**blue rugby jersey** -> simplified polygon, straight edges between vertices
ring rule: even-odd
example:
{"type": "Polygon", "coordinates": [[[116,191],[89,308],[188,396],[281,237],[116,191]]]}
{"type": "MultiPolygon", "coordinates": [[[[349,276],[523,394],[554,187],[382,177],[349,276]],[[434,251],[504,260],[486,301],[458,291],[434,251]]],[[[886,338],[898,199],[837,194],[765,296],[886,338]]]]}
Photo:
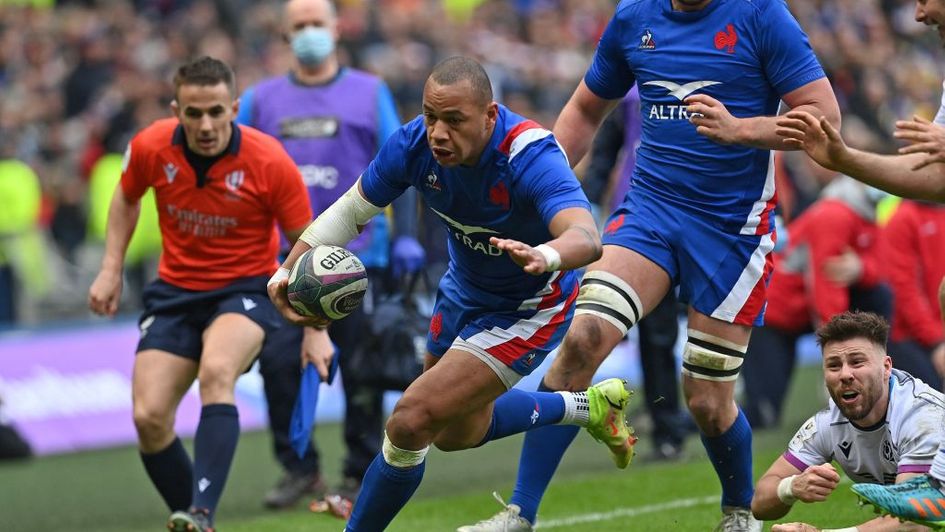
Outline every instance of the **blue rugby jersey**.
{"type": "Polygon", "coordinates": [[[741,118],[776,115],[781,96],[825,76],[804,33],[782,0],[713,0],[702,10],[691,12],[672,11],[671,0],[623,0],[605,31],[584,81],[591,91],[604,99],[622,98],[636,82],[641,98],[642,140],[637,156],[633,186],[660,199],[711,217],[726,229],[745,234],[763,234],[773,230],[774,183],[771,151],[743,146],[718,144],[699,134],[689,120],[684,99],[691,94],[705,93],[721,102],[733,116],[741,118]]]}
{"type": "Polygon", "coordinates": [[[565,208],[578,207],[589,209],[589,203],[551,132],[500,105],[496,125],[491,139],[475,167],[442,167],[433,157],[426,138],[423,117],[419,116],[399,129],[387,142],[362,176],[362,187],[368,200],[379,206],[387,205],[410,186],[415,187],[447,228],[451,276],[458,289],[522,300],[532,297],[547,284],[550,274],[535,276],[527,274],[504,253],[488,243],[491,236],[515,239],[534,246],[552,239],[548,226],[554,215],[565,208]]]}

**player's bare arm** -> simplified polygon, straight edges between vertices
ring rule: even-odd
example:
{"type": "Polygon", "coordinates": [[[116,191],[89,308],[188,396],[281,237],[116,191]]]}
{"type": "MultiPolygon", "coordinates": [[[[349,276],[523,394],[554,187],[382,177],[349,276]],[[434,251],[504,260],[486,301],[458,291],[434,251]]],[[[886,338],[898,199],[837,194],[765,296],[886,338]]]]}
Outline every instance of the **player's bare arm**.
{"type": "MultiPolygon", "coordinates": [[[[841,531],[854,529],[858,532],[894,532],[907,531],[912,532],[925,531],[930,530],[926,527],[913,523],[900,521],[900,520],[891,516],[884,516],[875,518],[869,521],[846,528],[840,529],[841,531]]],[[[821,529],[809,524],[800,522],[776,524],[770,529],[774,532],[830,532],[838,529],[821,529]]],[[[917,475],[916,473],[902,473],[897,475],[896,482],[897,484],[917,475]]]]}
{"type": "Polygon", "coordinates": [[[289,271],[301,255],[310,249],[324,244],[339,246],[344,246],[358,235],[368,221],[382,211],[384,207],[374,205],[367,201],[359,180],[354,186],[313,221],[298,237],[292,249],[279,269],[269,282],[267,288],[270,298],[283,317],[294,324],[319,328],[327,327],[327,323],[317,318],[303,316],[294,310],[289,303],[287,292],[289,271]]]}
{"type": "Polygon", "coordinates": [[[927,155],[920,152],[902,155],[881,155],[852,148],[846,145],[837,128],[824,118],[804,111],[794,110],[779,118],[777,122],[777,134],[785,138],[784,142],[804,150],[808,155],[822,166],[845,174],[865,183],[898,196],[922,200],[945,201],[945,167],[940,163],[921,165],[927,155]]]}
{"type": "MultiPolygon", "coordinates": [[[[798,146],[792,143],[787,143],[777,132],[777,116],[766,116],[743,118],[735,118],[721,102],[705,94],[695,94],[683,100],[688,105],[687,112],[693,117],[689,120],[696,128],[697,132],[721,144],[740,144],[764,149],[781,150],[798,150],[798,146]]],[[[783,102],[792,110],[809,112],[826,118],[834,127],[839,128],[841,119],[838,104],[829,82],[826,78],[821,78],[796,89],[784,95],[783,102]]]]}
{"type": "Polygon", "coordinates": [[[619,102],[619,100],[608,100],[601,98],[592,92],[582,80],[559,115],[553,129],[553,134],[567,156],[571,167],[575,167],[587,153],[596,132],[603,120],[619,102]]]}
{"type": "Polygon", "coordinates": [[[781,518],[789,512],[793,504],[797,501],[809,503],[824,501],[835,488],[840,479],[839,475],[830,463],[811,466],[802,472],[782,456],[777,459],[757,483],[752,503],[752,512],[759,520],[772,520],[781,518]]]}
{"type": "Polygon", "coordinates": [[[917,153],[926,154],[926,157],[913,166],[911,170],[919,170],[931,164],[945,162],[945,128],[915,115],[912,120],[901,120],[896,122],[896,130],[893,135],[899,139],[906,140],[909,144],[899,149],[898,153],[903,155],[917,153]]]}
{"type": "Polygon", "coordinates": [[[117,185],[110,204],[107,224],[105,252],[100,270],[89,291],[88,303],[91,310],[100,315],[113,316],[117,311],[122,291],[122,275],[126,251],[137,223],[140,212],[140,202],[127,199],[120,185],[117,185]]]}
{"type": "Polygon", "coordinates": [[[560,211],[552,218],[549,230],[555,238],[547,243],[533,247],[515,240],[492,237],[489,242],[494,246],[507,252],[512,260],[523,267],[524,271],[533,275],[540,275],[549,271],[576,269],[591,263],[601,257],[602,249],[600,237],[590,211],[583,208],[568,208],[560,211]]]}

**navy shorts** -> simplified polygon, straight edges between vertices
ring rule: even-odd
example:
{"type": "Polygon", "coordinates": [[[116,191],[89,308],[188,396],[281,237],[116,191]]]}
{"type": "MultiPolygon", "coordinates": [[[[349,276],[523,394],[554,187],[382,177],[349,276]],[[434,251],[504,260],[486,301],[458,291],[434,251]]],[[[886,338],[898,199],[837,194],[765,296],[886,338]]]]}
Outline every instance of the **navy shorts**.
{"type": "Polygon", "coordinates": [[[270,300],[266,288],[268,277],[257,276],[239,280],[222,288],[206,291],[186,290],[159,279],[149,284],[144,291],[143,297],[144,311],[139,321],[140,337],[136,352],[151,349],[163,350],[198,362],[202,352],[204,331],[217,316],[226,313],[238,313],[246,316],[263,328],[267,335],[285,322],[270,300]]]}
{"type": "Polygon", "coordinates": [[[773,268],[771,252],[776,238],[773,231],[761,234],[728,229],[708,217],[669,204],[639,190],[631,189],[624,201],[608,220],[602,235],[603,245],[617,245],[633,250],[652,261],[666,271],[674,285],[678,285],[680,300],[689,304],[702,314],[730,323],[759,326],[763,324],[767,285],[773,268]]]}
{"type": "Polygon", "coordinates": [[[508,298],[493,294],[481,294],[474,296],[470,290],[462,291],[449,271],[441,281],[436,300],[427,341],[427,349],[433,356],[440,357],[460,339],[522,376],[530,374],[562,341],[573,316],[579,285],[578,273],[573,271],[556,271],[550,277],[546,285],[531,297],[524,300],[508,298]]]}

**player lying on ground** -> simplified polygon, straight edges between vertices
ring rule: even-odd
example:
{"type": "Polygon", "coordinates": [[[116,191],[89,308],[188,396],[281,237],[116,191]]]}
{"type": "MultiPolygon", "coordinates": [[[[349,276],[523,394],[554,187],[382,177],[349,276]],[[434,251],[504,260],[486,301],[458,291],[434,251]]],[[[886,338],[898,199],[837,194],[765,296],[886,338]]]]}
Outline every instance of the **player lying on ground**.
{"type": "MultiPolygon", "coordinates": [[[[751,509],[758,519],[773,520],[784,517],[796,501],[808,503],[825,501],[841,479],[831,462],[836,461],[844,473],[854,481],[882,485],[899,483],[929,470],[939,445],[939,425],[945,412],[945,396],[905,372],[893,369],[891,358],[885,353],[889,327],[883,318],[867,312],[846,312],[837,315],[818,329],[816,335],[823,354],[824,379],[831,398],[829,406],[806,421],[790,442],[787,450],[758,481],[751,509]]],[[[881,517],[843,530],[865,532],[925,529],[914,525],[905,527],[895,518],[881,517]]],[[[811,532],[819,529],[804,523],[786,523],[773,526],[774,532],[811,532]]]]}
{"type": "Polygon", "coordinates": [[[448,451],[474,447],[502,437],[554,423],[584,425],[593,436],[607,444],[620,468],[630,463],[633,440],[623,416],[629,393],[620,379],[607,380],[582,393],[526,392],[510,388],[559,344],[572,318],[579,280],[574,270],[600,257],[600,239],[584,193],[550,132],[494,103],[488,75],[477,62],[457,56],[437,65],[424,85],[423,114],[402,127],[386,143],[354,187],[316,219],[300,239],[270,284],[270,296],[286,318],[298,324],[308,321],[290,308],[285,291],[287,271],[305,250],[321,244],[344,245],[356,235],[358,228],[412,185],[448,228],[450,265],[439,286],[427,342],[426,371],[405,391],[388,422],[382,451],[369,467],[347,528],[351,532],[382,531],[411,497],[422,479],[425,455],[431,444],[448,451]]]}

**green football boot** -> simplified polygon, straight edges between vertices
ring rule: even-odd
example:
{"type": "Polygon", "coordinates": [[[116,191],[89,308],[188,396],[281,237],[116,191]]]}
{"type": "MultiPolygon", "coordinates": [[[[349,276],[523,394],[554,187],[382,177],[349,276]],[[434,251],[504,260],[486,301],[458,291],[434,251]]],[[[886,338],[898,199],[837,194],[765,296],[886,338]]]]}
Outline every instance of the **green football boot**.
{"type": "Polygon", "coordinates": [[[626,381],[618,378],[610,378],[588,388],[587,393],[589,412],[589,420],[586,430],[596,440],[606,445],[610,450],[614,461],[618,468],[623,469],[629,465],[634,455],[634,446],[637,440],[627,422],[626,411],[631,393],[626,386],[626,381]]]}

